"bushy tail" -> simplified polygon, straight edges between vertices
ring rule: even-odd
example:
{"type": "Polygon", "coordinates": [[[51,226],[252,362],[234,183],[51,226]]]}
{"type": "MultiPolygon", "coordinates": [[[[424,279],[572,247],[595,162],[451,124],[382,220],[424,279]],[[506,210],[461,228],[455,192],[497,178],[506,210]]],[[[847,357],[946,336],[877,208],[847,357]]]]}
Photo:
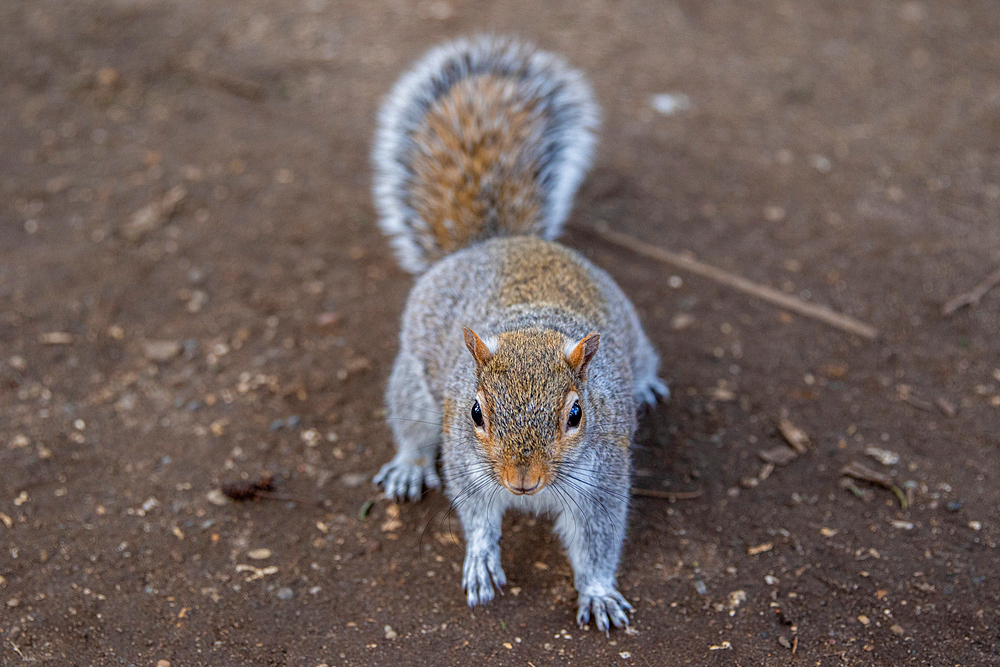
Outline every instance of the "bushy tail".
{"type": "Polygon", "coordinates": [[[572,199],[592,159],[599,112],[585,79],[558,57],[509,38],[479,37],[447,43],[430,51],[397,83],[380,111],[373,152],[375,201],[382,230],[390,237],[402,268],[418,274],[442,257],[461,248],[492,237],[529,234],[552,240],[558,235],[572,205],[572,199]]]}

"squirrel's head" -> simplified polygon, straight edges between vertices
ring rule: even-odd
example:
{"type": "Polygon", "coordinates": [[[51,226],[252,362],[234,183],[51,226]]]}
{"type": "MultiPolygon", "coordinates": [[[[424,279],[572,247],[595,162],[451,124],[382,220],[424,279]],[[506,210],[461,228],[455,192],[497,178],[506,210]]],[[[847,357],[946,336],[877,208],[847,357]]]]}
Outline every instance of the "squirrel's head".
{"type": "Polygon", "coordinates": [[[585,437],[588,424],[586,397],[587,367],[598,350],[600,335],[594,332],[579,340],[571,340],[557,332],[544,329],[530,329],[504,333],[485,341],[470,329],[464,328],[465,342],[476,363],[477,393],[469,398],[467,413],[474,435],[503,486],[516,495],[531,495],[541,490],[553,480],[556,467],[570,449],[585,437]]]}

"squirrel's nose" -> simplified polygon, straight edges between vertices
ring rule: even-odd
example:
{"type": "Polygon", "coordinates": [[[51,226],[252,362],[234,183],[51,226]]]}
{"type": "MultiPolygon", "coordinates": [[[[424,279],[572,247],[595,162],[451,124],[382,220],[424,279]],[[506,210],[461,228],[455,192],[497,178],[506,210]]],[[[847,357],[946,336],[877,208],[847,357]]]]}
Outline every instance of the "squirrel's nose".
{"type": "Polygon", "coordinates": [[[537,492],[542,488],[544,478],[542,471],[533,466],[531,467],[519,467],[506,476],[505,485],[510,491],[516,495],[531,495],[537,492]]]}

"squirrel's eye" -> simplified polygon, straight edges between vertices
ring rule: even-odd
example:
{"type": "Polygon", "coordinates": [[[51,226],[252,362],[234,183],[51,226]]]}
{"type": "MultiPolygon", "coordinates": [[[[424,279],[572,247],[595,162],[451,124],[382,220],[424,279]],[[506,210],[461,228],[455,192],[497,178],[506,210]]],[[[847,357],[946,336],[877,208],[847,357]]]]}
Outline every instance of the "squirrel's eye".
{"type": "Polygon", "coordinates": [[[481,408],[478,400],[477,399],[472,407],[471,415],[474,422],[477,427],[482,428],[484,424],[483,419],[481,408]]]}
{"type": "Polygon", "coordinates": [[[574,401],[569,413],[567,420],[567,428],[576,428],[580,423],[582,416],[582,409],[581,409],[578,401],[574,401]]]}

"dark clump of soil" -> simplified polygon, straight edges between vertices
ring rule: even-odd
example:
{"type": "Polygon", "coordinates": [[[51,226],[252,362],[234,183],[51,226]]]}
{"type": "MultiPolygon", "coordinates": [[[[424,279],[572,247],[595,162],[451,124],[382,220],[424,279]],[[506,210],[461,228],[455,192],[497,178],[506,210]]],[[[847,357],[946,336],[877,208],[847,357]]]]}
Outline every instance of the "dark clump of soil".
{"type": "Polygon", "coordinates": [[[137,1],[92,3],[6,0],[0,4],[0,535],[0,664],[149,665],[619,664],[624,665],[986,665],[999,663],[1000,287],[948,315],[941,306],[985,280],[1000,264],[1000,13],[993,2],[520,2],[137,1]],[[509,516],[503,531],[507,595],[470,613],[461,590],[462,547],[458,523],[439,492],[402,508],[382,500],[368,482],[393,451],[381,404],[410,277],[396,267],[370,205],[369,145],[379,101],[408,63],[437,41],[478,31],[514,32],[558,52],[589,75],[604,111],[600,153],[578,197],[566,241],[609,270],[634,301],[661,356],[674,398],[644,416],[636,444],[637,488],[619,585],[636,610],[629,633],[577,629],[571,571],[545,517],[509,516]],[[859,320],[880,332],[873,342],[608,243],[587,230],[603,225],[859,320]],[[254,488],[271,473],[273,489],[254,488]]]}

